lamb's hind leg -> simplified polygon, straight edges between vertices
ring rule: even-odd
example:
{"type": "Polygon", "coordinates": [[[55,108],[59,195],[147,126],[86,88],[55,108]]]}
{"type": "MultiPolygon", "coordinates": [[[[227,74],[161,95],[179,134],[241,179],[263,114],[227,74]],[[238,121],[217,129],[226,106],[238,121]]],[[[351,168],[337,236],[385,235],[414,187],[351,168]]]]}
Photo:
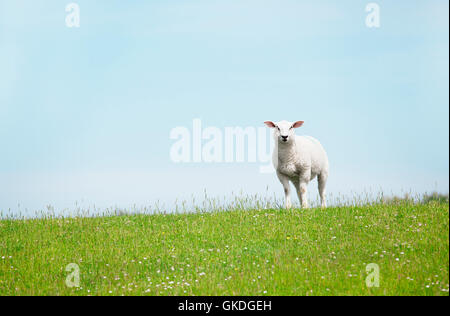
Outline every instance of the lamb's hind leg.
{"type": "Polygon", "coordinates": [[[289,178],[279,173],[277,173],[278,177],[280,181],[283,186],[284,191],[285,195],[285,208],[288,209],[292,207],[290,196],[290,187],[289,178]]]}
{"type": "Polygon", "coordinates": [[[318,177],[318,188],[321,201],[321,206],[322,208],[326,208],[326,184],[328,176],[328,174],[324,172],[322,172],[318,177]]]}

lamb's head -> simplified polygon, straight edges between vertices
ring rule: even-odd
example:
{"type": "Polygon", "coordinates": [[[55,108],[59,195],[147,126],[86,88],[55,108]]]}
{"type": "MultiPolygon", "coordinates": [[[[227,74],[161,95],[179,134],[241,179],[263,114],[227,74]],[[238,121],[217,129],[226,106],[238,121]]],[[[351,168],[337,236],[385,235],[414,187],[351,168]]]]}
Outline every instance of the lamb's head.
{"type": "Polygon", "coordinates": [[[266,121],[264,124],[270,128],[274,128],[274,134],[276,139],[281,143],[289,143],[293,141],[295,137],[295,133],[294,129],[299,127],[303,125],[304,121],[298,121],[294,122],[282,121],[274,123],[271,121],[266,121]]]}

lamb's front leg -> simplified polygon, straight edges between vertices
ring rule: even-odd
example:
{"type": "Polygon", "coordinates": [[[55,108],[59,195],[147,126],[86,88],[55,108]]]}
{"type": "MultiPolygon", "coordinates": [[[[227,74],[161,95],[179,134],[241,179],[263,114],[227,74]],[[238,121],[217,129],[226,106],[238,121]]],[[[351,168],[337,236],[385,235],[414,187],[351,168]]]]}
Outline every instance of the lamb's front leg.
{"type": "Polygon", "coordinates": [[[297,190],[297,192],[302,208],[308,208],[307,191],[307,186],[308,182],[300,178],[298,183],[295,186],[297,190]]]}
{"type": "Polygon", "coordinates": [[[285,195],[285,205],[286,209],[288,209],[292,207],[290,196],[290,189],[289,178],[278,172],[277,173],[278,177],[280,181],[283,186],[285,195]]]}
{"type": "Polygon", "coordinates": [[[309,206],[307,196],[307,184],[309,183],[301,181],[300,184],[300,192],[301,202],[302,208],[308,208],[309,206]]]}

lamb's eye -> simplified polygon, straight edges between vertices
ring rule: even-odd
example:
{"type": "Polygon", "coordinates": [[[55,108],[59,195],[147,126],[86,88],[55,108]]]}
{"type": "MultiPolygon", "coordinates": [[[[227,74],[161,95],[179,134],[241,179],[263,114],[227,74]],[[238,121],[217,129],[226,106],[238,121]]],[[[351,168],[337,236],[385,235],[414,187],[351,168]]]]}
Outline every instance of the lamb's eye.
{"type": "Polygon", "coordinates": [[[280,129],[281,128],[277,127],[278,131],[280,131],[280,129]]]}

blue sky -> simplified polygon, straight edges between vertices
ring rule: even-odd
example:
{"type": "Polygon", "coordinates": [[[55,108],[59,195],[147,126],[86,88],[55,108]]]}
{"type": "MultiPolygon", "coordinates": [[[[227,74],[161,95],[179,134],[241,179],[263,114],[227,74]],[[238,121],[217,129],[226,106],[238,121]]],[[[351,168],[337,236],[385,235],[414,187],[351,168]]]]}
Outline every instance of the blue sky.
{"type": "MultiPolygon", "coordinates": [[[[281,197],[282,189],[274,174],[259,174],[257,164],[174,164],[169,158],[171,129],[177,126],[190,127],[194,118],[201,118],[205,126],[260,126],[264,120],[305,120],[305,125],[297,132],[318,138],[328,152],[331,169],[328,191],[335,194],[381,189],[387,193],[438,191],[448,192],[449,180],[449,91],[448,1],[377,1],[381,9],[381,28],[366,28],[366,1],[268,1],[264,0],[190,1],[74,1],[80,5],[80,28],[67,28],[65,6],[69,1],[0,1],[0,210],[39,210],[50,204],[60,208],[70,208],[77,200],[101,207],[153,204],[157,199],[168,203],[207,191],[212,195],[228,196],[232,192],[263,193],[267,188],[281,197]]],[[[316,194],[316,183],[308,188],[316,194]]]]}

